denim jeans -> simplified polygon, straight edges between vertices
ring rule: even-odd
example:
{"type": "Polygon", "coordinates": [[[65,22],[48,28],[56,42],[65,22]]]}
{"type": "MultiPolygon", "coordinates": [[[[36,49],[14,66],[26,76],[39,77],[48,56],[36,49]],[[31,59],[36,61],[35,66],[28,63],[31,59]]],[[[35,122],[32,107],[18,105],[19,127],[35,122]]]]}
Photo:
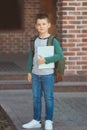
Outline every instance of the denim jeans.
{"type": "Polygon", "coordinates": [[[36,120],[40,121],[41,119],[42,106],[42,102],[41,98],[42,100],[42,96],[44,93],[45,108],[45,120],[53,120],[54,104],[54,74],[44,75],[40,75],[32,74],[32,87],[33,97],[33,101],[34,117],[32,117],[36,120]]]}

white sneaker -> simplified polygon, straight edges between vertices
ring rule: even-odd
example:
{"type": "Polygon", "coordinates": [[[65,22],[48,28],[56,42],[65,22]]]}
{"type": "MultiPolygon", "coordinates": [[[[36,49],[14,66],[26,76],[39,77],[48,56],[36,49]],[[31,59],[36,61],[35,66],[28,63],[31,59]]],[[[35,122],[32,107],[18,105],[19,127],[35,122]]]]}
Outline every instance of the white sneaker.
{"type": "Polygon", "coordinates": [[[45,130],[53,130],[53,122],[50,120],[46,120],[45,123],[45,130]]]}
{"type": "Polygon", "coordinates": [[[21,126],[26,129],[33,128],[41,128],[41,122],[33,119],[33,120],[23,125],[21,126]]]}

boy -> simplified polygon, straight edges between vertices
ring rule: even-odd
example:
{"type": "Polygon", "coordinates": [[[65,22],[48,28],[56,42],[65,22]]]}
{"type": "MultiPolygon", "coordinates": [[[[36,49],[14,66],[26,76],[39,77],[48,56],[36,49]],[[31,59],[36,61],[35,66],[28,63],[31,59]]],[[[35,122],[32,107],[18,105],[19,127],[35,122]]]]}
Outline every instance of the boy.
{"type": "Polygon", "coordinates": [[[50,36],[49,32],[48,31],[51,26],[51,24],[50,22],[47,14],[38,14],[36,18],[36,22],[35,27],[38,33],[38,35],[36,39],[35,38],[34,47],[34,55],[31,48],[30,50],[28,62],[28,81],[31,82],[32,80],[32,84],[33,100],[33,109],[34,113],[32,121],[29,122],[23,125],[23,128],[40,128],[41,126],[41,118],[42,102],[41,104],[42,93],[44,93],[45,107],[45,130],[53,130],[53,121],[54,103],[54,93],[53,95],[54,87],[54,69],[52,68],[39,69],[38,66],[45,63],[46,64],[52,63],[64,58],[63,53],[58,41],[54,38],[53,40],[53,44],[55,53],[53,56],[47,57],[38,57],[37,48],[40,46],[47,46],[47,41],[50,36]]]}

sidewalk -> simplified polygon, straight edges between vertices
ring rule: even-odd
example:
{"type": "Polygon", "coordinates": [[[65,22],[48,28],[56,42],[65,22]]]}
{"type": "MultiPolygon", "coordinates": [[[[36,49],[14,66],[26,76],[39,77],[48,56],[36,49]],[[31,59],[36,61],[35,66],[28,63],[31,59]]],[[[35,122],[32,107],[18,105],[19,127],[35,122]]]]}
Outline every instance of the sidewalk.
{"type": "MultiPolygon", "coordinates": [[[[87,130],[87,93],[85,92],[80,92],[68,93],[56,92],[54,93],[55,97],[55,104],[54,121],[54,130],[87,130]]],[[[4,109],[8,114],[13,121],[16,126],[18,130],[23,130],[21,126],[25,123],[31,120],[32,118],[33,113],[32,102],[32,94],[31,90],[27,90],[21,89],[23,90],[1,90],[0,93],[0,103],[4,109]]],[[[43,100],[43,104],[42,119],[44,123],[44,102],[43,100]]],[[[44,127],[40,128],[42,129],[37,129],[40,130],[44,130],[44,127]]],[[[31,130],[36,130],[34,129],[33,129],[31,130]]]]}

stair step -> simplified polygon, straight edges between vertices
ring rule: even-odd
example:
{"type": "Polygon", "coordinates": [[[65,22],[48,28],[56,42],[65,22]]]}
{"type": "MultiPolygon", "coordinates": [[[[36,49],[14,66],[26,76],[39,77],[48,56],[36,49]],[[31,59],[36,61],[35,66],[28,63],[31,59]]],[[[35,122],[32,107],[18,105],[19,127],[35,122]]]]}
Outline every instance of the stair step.
{"type": "Polygon", "coordinates": [[[58,82],[60,83],[55,83],[55,91],[62,92],[87,92],[87,82],[58,82]]]}
{"type": "Polygon", "coordinates": [[[0,86],[0,90],[11,90],[24,89],[31,89],[31,84],[1,84],[0,86]]]}
{"type": "Polygon", "coordinates": [[[4,84],[6,85],[13,84],[28,84],[30,83],[26,80],[1,80],[0,82],[0,86],[1,84],[5,85],[4,84]]]}
{"type": "Polygon", "coordinates": [[[72,87],[76,86],[80,87],[78,86],[87,86],[87,82],[63,82],[65,81],[61,82],[55,83],[55,86],[63,86],[61,87],[68,86],[72,86],[72,87]]]}
{"type": "Polygon", "coordinates": [[[0,73],[0,80],[26,80],[27,78],[27,74],[25,73],[0,73]]]}
{"type": "Polygon", "coordinates": [[[11,73],[7,72],[1,73],[0,71],[0,90],[11,89],[25,89],[30,88],[31,85],[29,83],[27,79],[27,73],[21,72],[23,73],[12,72],[14,73],[10,72],[11,73]]]}
{"type": "MultiPolygon", "coordinates": [[[[19,73],[15,72],[11,73],[13,72],[9,73],[6,72],[2,73],[0,71],[0,90],[9,89],[31,89],[31,83],[28,82],[27,77],[27,73],[23,72],[19,73]]],[[[67,81],[64,81],[56,83],[55,84],[54,90],[57,92],[57,91],[60,92],[86,92],[87,90],[87,82],[78,81],[80,82],[72,81],[74,82],[70,81],[72,82],[67,81]]]]}
{"type": "Polygon", "coordinates": [[[13,89],[11,90],[16,89],[30,89],[31,87],[31,83],[30,83],[26,80],[1,80],[0,83],[0,90],[6,90],[11,89],[9,90],[13,89]]]}

